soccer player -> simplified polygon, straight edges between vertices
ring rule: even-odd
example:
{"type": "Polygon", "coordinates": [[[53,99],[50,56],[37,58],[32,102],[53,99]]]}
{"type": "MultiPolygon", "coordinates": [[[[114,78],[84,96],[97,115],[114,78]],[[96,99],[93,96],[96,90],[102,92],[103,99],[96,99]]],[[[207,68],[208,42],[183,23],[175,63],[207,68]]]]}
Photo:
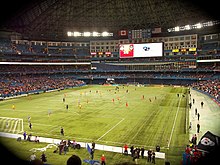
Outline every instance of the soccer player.
{"type": "Polygon", "coordinates": [[[14,111],[15,109],[15,105],[13,103],[12,108],[14,111]]]}
{"type": "Polygon", "coordinates": [[[62,126],[60,131],[61,135],[65,136],[64,135],[64,130],[62,126]]]}
{"type": "Polygon", "coordinates": [[[30,130],[32,130],[32,123],[30,121],[29,126],[30,130]]]}
{"type": "Polygon", "coordinates": [[[28,123],[32,122],[31,121],[31,116],[28,116],[28,123]]]}
{"type": "Polygon", "coordinates": [[[69,106],[68,108],[68,103],[66,106],[66,110],[68,110],[69,106]]]}
{"type": "Polygon", "coordinates": [[[48,110],[48,116],[49,118],[51,114],[51,110],[48,110]]]}

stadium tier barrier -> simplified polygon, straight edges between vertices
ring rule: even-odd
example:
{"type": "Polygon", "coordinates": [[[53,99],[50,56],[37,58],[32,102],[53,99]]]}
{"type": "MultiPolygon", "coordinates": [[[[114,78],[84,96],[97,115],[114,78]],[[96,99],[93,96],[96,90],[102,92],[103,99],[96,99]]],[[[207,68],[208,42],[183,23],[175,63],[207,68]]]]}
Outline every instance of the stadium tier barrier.
{"type": "MultiPolygon", "coordinates": [[[[111,152],[123,153],[123,147],[108,146],[108,145],[95,144],[95,149],[98,150],[106,151],[111,152]]],[[[61,141],[61,139],[57,139],[42,137],[38,137],[39,141],[40,142],[49,143],[50,145],[52,144],[59,145],[61,141]]],[[[3,137],[18,139],[18,138],[23,139],[23,135],[21,134],[14,134],[10,133],[0,132],[0,136],[3,137]]],[[[165,153],[161,152],[155,152],[155,156],[156,158],[165,159],[165,153]]],[[[81,145],[80,146],[87,149],[87,143],[91,148],[92,144],[93,143],[82,142],[78,142],[76,143],[81,145]]],[[[34,148],[35,151],[41,151],[48,147],[43,147],[45,148],[34,148]]],[[[31,136],[31,141],[34,141],[35,139],[35,135],[31,136]]],[[[131,154],[129,148],[128,150],[128,154],[131,154]]],[[[147,156],[147,152],[146,153],[145,151],[144,156],[147,156]]]]}

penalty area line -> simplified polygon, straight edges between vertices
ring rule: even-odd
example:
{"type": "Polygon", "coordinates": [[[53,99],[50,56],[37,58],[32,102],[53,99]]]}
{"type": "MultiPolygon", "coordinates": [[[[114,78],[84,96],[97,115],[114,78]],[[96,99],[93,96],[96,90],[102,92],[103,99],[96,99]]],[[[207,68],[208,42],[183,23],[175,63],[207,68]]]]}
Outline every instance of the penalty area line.
{"type": "Polygon", "coordinates": [[[110,129],[106,132],[100,137],[96,140],[98,141],[102,138],[112,130],[124,120],[126,118],[122,118],[121,120],[110,129]]]}

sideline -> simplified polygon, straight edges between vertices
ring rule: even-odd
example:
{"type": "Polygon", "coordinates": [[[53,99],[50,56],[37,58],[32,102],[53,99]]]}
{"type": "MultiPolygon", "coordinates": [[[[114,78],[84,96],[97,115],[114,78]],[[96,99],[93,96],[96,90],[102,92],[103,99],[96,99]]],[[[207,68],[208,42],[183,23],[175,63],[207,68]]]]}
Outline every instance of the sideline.
{"type": "MultiPolygon", "coordinates": [[[[123,152],[123,147],[108,146],[106,145],[96,144],[95,149],[105,151],[120,153],[122,154],[123,152]]],[[[40,144],[41,143],[48,143],[57,145],[59,144],[61,140],[59,139],[47,138],[43,137],[39,137],[40,144]]],[[[23,135],[19,134],[14,134],[10,133],[0,132],[0,136],[3,137],[18,139],[16,138],[21,137],[21,139],[23,135]]],[[[165,159],[165,153],[161,152],[155,152],[155,156],[156,158],[165,159]]],[[[76,142],[82,146],[80,147],[87,148],[87,144],[92,145],[91,143],[81,142],[76,142]]],[[[31,140],[34,140],[35,137],[34,138],[32,135],[31,140]]],[[[147,156],[147,152],[146,153],[145,151],[144,156],[147,156]]],[[[39,150],[40,149],[34,148],[35,150],[39,150]]],[[[128,153],[129,154],[131,154],[129,150],[128,153]]]]}
{"type": "Polygon", "coordinates": [[[173,125],[171,132],[171,133],[168,143],[168,150],[171,142],[171,141],[174,130],[176,123],[177,118],[180,107],[181,99],[182,99],[182,95],[181,95],[179,100],[178,107],[175,117],[173,125]]]}

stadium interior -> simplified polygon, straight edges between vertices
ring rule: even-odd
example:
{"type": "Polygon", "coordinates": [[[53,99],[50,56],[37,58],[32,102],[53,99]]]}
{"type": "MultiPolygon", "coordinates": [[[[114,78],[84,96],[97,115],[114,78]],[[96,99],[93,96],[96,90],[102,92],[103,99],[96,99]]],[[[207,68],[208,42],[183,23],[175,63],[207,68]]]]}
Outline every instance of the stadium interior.
{"type": "Polygon", "coordinates": [[[37,0],[39,1],[8,2],[8,9],[11,8],[9,3],[14,3],[13,8],[6,13],[0,13],[6,18],[1,18],[0,31],[0,100],[24,94],[44,92],[49,90],[58,89],[63,89],[78,86],[97,84],[103,85],[125,84],[129,83],[147,85],[155,84],[160,85],[167,85],[190,86],[204,92],[214,99],[220,104],[219,82],[220,76],[220,21],[214,10],[208,8],[215,5],[213,2],[205,6],[203,2],[191,1],[153,0],[82,0],[78,1],[70,0],[37,0]],[[161,43],[157,49],[152,46],[153,42],[157,44],[161,43]],[[136,50],[140,48],[144,50],[144,54],[136,50]],[[154,55],[154,50],[162,49],[154,55]],[[129,53],[125,50],[129,47],[129,53]],[[131,49],[135,51],[130,54],[131,49]],[[153,50],[149,54],[145,53],[153,50]]]}

